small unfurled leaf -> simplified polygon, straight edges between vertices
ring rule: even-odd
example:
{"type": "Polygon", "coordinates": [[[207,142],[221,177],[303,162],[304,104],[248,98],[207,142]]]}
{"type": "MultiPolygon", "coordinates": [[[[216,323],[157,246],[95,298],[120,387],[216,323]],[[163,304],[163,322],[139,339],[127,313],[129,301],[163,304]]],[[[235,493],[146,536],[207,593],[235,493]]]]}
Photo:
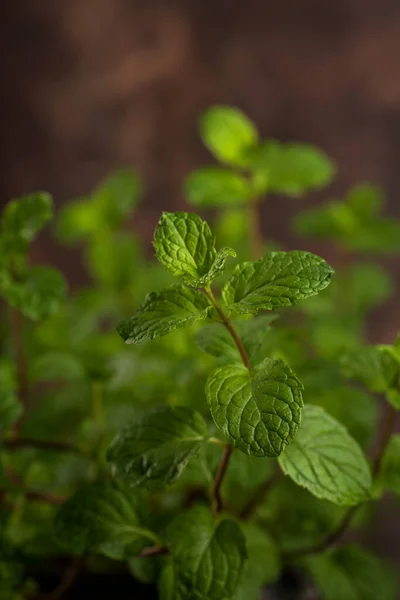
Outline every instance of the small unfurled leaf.
{"type": "Polygon", "coordinates": [[[43,319],[57,312],[65,297],[67,289],[67,285],[63,276],[58,270],[45,266],[33,266],[27,271],[26,276],[22,282],[11,283],[2,291],[7,302],[12,306],[16,308],[23,314],[34,321],[43,319]]]}
{"type": "Polygon", "coordinates": [[[52,198],[48,193],[42,192],[36,193],[12,200],[6,205],[1,218],[1,223],[2,251],[12,254],[26,252],[28,245],[53,216],[53,203],[52,198]]]}
{"type": "Polygon", "coordinates": [[[91,194],[66,205],[58,217],[57,228],[57,233],[60,239],[67,243],[74,243],[82,239],[95,237],[116,229],[120,226],[136,206],[141,194],[142,186],[137,174],[128,169],[124,169],[111,174],[100,183],[91,194]]]}
{"type": "Polygon", "coordinates": [[[395,587],[395,579],[393,575],[380,559],[364,549],[354,545],[347,545],[335,551],[311,557],[303,561],[304,566],[310,574],[322,596],[322,600],[378,600],[395,600],[396,596],[395,587]]]}
{"type": "Polygon", "coordinates": [[[22,406],[18,398],[17,391],[17,385],[16,368],[13,362],[2,356],[0,359],[0,432],[6,429],[19,419],[22,413],[22,406]]]}
{"type": "Polygon", "coordinates": [[[379,474],[378,484],[380,488],[387,489],[400,496],[400,434],[393,434],[390,439],[387,447],[384,453],[379,474]]]}
{"type": "Polygon", "coordinates": [[[197,287],[205,286],[223,272],[227,257],[236,255],[232,249],[226,248],[217,253],[215,246],[214,237],[207,223],[194,213],[177,212],[175,213],[163,213],[154,235],[154,245],[158,259],[166,269],[176,276],[182,276],[185,282],[197,287]]]}
{"type": "Polygon", "coordinates": [[[257,146],[259,137],[256,127],[250,119],[241,111],[235,108],[227,106],[214,106],[205,112],[200,119],[200,134],[203,142],[213,155],[221,162],[236,166],[246,166],[250,164],[253,152],[257,146]]]}
{"type": "Polygon", "coordinates": [[[252,191],[249,182],[242,176],[230,170],[217,167],[205,167],[192,172],[185,181],[185,192],[190,204],[201,207],[228,207],[246,203],[252,195],[252,191]]]}
{"type": "Polygon", "coordinates": [[[246,454],[261,457],[269,456],[274,457],[279,455],[294,437],[300,424],[301,412],[303,406],[302,393],[303,386],[286,363],[280,360],[267,358],[255,368],[252,377],[244,366],[239,364],[224,366],[218,369],[209,377],[206,388],[207,400],[215,423],[233,445],[246,454]]]}
{"type": "Polygon", "coordinates": [[[117,330],[125,342],[129,344],[135,344],[156,338],[165,335],[174,330],[191,325],[196,321],[206,319],[211,309],[211,305],[205,295],[197,291],[184,286],[173,286],[161,291],[148,294],[144,302],[132,318],[122,321],[118,325],[117,330]]]}
{"type": "Polygon", "coordinates": [[[272,252],[256,262],[247,262],[237,265],[231,278],[225,286],[222,293],[224,302],[231,311],[237,314],[256,313],[262,309],[275,309],[281,307],[296,305],[298,301],[314,295],[327,287],[334,270],[321,258],[308,252],[297,251],[289,252],[272,252]]]}
{"type": "Polygon", "coordinates": [[[172,407],[164,406],[146,413],[140,418],[128,426],[119,434],[115,437],[108,451],[107,458],[116,474],[131,485],[144,487],[150,489],[160,488],[171,483],[177,479],[191,458],[195,456],[208,436],[207,427],[201,415],[197,412],[185,407],[172,407]]]}
{"type": "Polygon", "coordinates": [[[349,506],[358,504],[369,499],[372,484],[369,466],[359,446],[343,426],[320,407],[309,405],[305,405],[302,424],[294,441],[286,449],[278,459],[283,472],[299,485],[306,488],[313,494],[319,498],[326,499],[336,504],[349,506]]]}
{"type": "Polygon", "coordinates": [[[167,545],[172,555],[176,580],[176,594],[183,600],[196,600],[203,598],[209,600],[223,600],[231,598],[234,594],[237,588],[247,556],[245,538],[238,524],[230,519],[224,519],[215,523],[210,510],[206,507],[196,506],[196,507],[176,517],[168,527],[166,533],[167,545]]]}
{"type": "Polygon", "coordinates": [[[244,568],[244,572],[233,599],[236,600],[250,600],[258,598],[260,588],[275,581],[279,575],[281,567],[279,556],[279,551],[276,542],[263,530],[253,523],[244,523],[241,526],[246,539],[246,543],[248,558],[244,568]]]}
{"type": "Polygon", "coordinates": [[[159,543],[157,536],[142,526],[140,516],[143,505],[143,497],[139,496],[130,488],[112,483],[93,483],[80,489],[60,508],[55,521],[55,535],[57,543],[66,551],[76,555],[82,555],[88,553],[98,553],[117,560],[127,559],[137,554],[145,547],[159,543]]]}
{"type": "Polygon", "coordinates": [[[255,153],[252,166],[256,173],[263,173],[265,177],[265,188],[259,191],[268,191],[293,196],[301,196],[310,190],[322,188],[330,183],[335,173],[335,167],[325,153],[313,146],[302,144],[281,144],[273,139],[264,143],[255,153]]]}
{"type": "Polygon", "coordinates": [[[396,387],[398,378],[400,374],[400,364],[390,351],[384,347],[370,346],[359,346],[353,351],[346,353],[342,358],[341,363],[343,372],[346,377],[354,379],[365,384],[371,391],[381,393],[389,391],[392,388],[396,387]]]}
{"type": "MultiPolygon", "coordinates": [[[[214,323],[206,326],[196,332],[195,336],[198,346],[205,352],[215,357],[222,358],[227,362],[239,362],[241,359],[238,349],[231,335],[223,324],[214,323]]],[[[277,315],[270,314],[240,321],[234,321],[232,324],[243,344],[251,363],[253,357],[259,348],[264,338],[268,333],[270,329],[269,324],[277,319],[277,315]]]]}

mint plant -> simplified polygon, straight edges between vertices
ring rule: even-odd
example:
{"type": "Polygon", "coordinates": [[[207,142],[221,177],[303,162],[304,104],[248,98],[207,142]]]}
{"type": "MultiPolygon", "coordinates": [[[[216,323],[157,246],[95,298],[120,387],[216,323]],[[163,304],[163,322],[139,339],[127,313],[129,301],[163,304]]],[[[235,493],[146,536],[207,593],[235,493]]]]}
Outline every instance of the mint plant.
{"type": "Polygon", "coordinates": [[[383,561],[361,545],[345,543],[345,532],[367,526],[383,493],[400,494],[400,436],[394,433],[395,416],[400,407],[400,337],[391,344],[368,345],[365,326],[369,312],[385,302],[394,290],[390,275],[370,257],[399,251],[399,223],[382,215],[383,193],[369,185],[356,186],[345,198],[297,214],[294,225],[298,234],[330,241],[339,256],[352,256],[352,264],[334,270],[324,259],[307,251],[279,249],[273,239],[264,243],[258,214],[268,192],[299,197],[330,182],[336,169],[325,154],[311,146],[262,140],[255,126],[241,111],[223,106],[211,108],[200,118],[200,136],[221,166],[204,167],[189,175],[184,184],[190,204],[218,210],[213,226],[192,212],[163,212],[154,233],[155,262],[147,259],[140,239],[130,225],[143,188],[137,175],[126,169],[108,177],[88,196],[69,203],[55,220],[55,236],[68,247],[80,243],[91,283],[68,295],[64,277],[54,268],[30,264],[29,245],[54,215],[51,196],[41,192],[10,201],[2,213],[0,228],[0,293],[6,310],[2,325],[0,372],[0,599],[42,598],[39,565],[65,562],[65,573],[50,598],[60,598],[82,573],[128,569],[137,580],[157,586],[161,600],[248,600],[260,597],[260,589],[279,580],[290,567],[302,570],[324,600],[395,600],[393,575],[383,561]]]}

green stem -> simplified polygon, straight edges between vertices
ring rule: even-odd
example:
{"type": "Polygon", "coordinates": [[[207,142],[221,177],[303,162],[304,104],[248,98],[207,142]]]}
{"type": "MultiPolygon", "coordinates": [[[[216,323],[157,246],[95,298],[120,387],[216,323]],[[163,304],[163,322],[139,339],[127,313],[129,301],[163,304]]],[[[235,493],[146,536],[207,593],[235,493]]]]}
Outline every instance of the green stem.
{"type": "Polygon", "coordinates": [[[221,494],[221,488],[224,477],[226,473],[231,455],[233,451],[233,447],[228,443],[225,447],[223,455],[218,467],[211,492],[213,505],[213,511],[214,515],[218,514],[222,511],[223,505],[221,494]]]}
{"type": "Polygon", "coordinates": [[[229,332],[234,342],[237,347],[243,362],[246,367],[251,375],[251,368],[248,356],[242,342],[239,337],[237,333],[230,322],[228,318],[218,304],[210,287],[204,288],[204,292],[210,301],[220,317],[224,325],[229,332]]]}

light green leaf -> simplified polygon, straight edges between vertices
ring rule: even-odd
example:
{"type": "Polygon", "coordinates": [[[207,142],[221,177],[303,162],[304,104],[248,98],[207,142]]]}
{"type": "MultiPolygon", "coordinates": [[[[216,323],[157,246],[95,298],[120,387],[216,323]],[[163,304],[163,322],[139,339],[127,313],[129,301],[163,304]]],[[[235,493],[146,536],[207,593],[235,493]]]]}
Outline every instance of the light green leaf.
{"type": "Polygon", "coordinates": [[[159,292],[154,292],[147,295],[144,302],[132,318],[122,321],[118,325],[117,330],[125,342],[129,344],[136,344],[165,335],[174,330],[191,325],[196,321],[206,319],[212,307],[204,294],[183,286],[173,286],[159,292]]]}
{"type": "Polygon", "coordinates": [[[185,182],[185,193],[190,204],[194,206],[205,207],[226,207],[245,203],[252,197],[252,191],[249,182],[242,176],[230,170],[217,167],[204,167],[193,172],[188,176],[185,182]]]}
{"type": "Polygon", "coordinates": [[[198,505],[196,507],[176,517],[168,527],[166,533],[167,545],[172,555],[176,578],[176,590],[183,600],[198,600],[202,598],[209,600],[224,600],[230,598],[234,595],[240,579],[247,556],[245,538],[238,524],[230,519],[224,519],[215,524],[210,509],[198,505]]]}
{"type": "Polygon", "coordinates": [[[52,198],[48,193],[42,192],[38,192],[12,200],[7,204],[2,214],[1,222],[2,250],[11,254],[15,253],[26,252],[28,245],[36,236],[43,227],[50,221],[53,216],[53,202],[52,198]]]}
{"type": "MultiPolygon", "coordinates": [[[[396,410],[400,410],[400,390],[396,389],[391,389],[386,392],[386,398],[390,405],[391,404],[396,410]]],[[[399,386],[400,384],[400,378],[399,380],[399,386]]]]}
{"type": "MultiPolygon", "coordinates": [[[[232,337],[223,324],[216,323],[205,326],[195,333],[196,341],[201,350],[215,357],[222,358],[227,362],[239,362],[241,359],[240,354],[232,337]]],[[[232,324],[243,344],[250,361],[260,346],[264,338],[268,333],[270,329],[269,324],[277,319],[278,315],[269,314],[241,321],[234,321],[232,324]]]]}
{"type": "Polygon", "coordinates": [[[95,237],[116,229],[125,221],[129,214],[136,206],[142,192],[142,185],[137,174],[128,169],[124,169],[111,174],[94,189],[92,193],[66,205],[59,215],[57,222],[57,235],[64,243],[74,243],[82,239],[95,237]]]}
{"type": "Polygon", "coordinates": [[[396,600],[395,583],[393,575],[381,560],[368,551],[354,545],[349,545],[333,552],[312,557],[304,561],[304,565],[314,580],[322,596],[322,600],[396,600]]]}
{"type": "Polygon", "coordinates": [[[197,287],[205,285],[220,275],[223,271],[225,262],[228,256],[236,256],[235,251],[226,247],[217,254],[215,247],[214,238],[207,223],[195,214],[182,212],[168,213],[164,212],[155,231],[154,238],[154,245],[158,259],[166,269],[176,276],[182,276],[186,282],[197,287]]]}
{"type": "Polygon", "coordinates": [[[123,560],[139,553],[145,547],[159,543],[158,537],[141,525],[140,510],[144,503],[143,498],[125,486],[108,483],[93,483],[80,489],[60,508],[55,521],[55,535],[57,543],[66,551],[76,555],[91,553],[103,554],[108,557],[117,560],[123,560]]]}
{"type": "Polygon", "coordinates": [[[393,434],[391,437],[382,459],[381,467],[379,475],[378,484],[379,488],[387,489],[400,496],[400,434],[393,434]]]}
{"type": "Polygon", "coordinates": [[[352,211],[357,216],[364,221],[367,221],[374,218],[379,214],[380,210],[383,206],[385,199],[382,189],[376,186],[366,183],[361,183],[353,186],[346,195],[346,200],[352,211]]]}
{"type": "Polygon", "coordinates": [[[364,383],[371,391],[380,393],[386,392],[397,385],[397,381],[400,374],[400,367],[399,363],[389,350],[384,347],[380,348],[376,346],[361,346],[352,351],[348,352],[342,357],[341,362],[342,369],[345,376],[364,383]]]}
{"type": "Polygon", "coordinates": [[[67,285],[63,276],[58,270],[45,266],[33,266],[27,271],[26,276],[23,281],[17,283],[12,283],[3,290],[3,294],[6,300],[11,306],[20,310],[22,314],[35,321],[43,319],[57,312],[60,306],[64,301],[67,289],[67,285]]]}
{"type": "Polygon", "coordinates": [[[0,359],[0,431],[5,430],[18,420],[22,413],[22,406],[17,395],[17,381],[15,364],[10,360],[2,356],[0,359]]]}
{"type": "Polygon", "coordinates": [[[273,457],[278,456],[294,437],[300,424],[301,410],[303,406],[302,393],[303,386],[288,366],[281,360],[267,358],[255,368],[251,379],[247,369],[239,364],[224,366],[218,369],[209,377],[206,387],[207,400],[215,423],[233,445],[246,454],[261,457],[269,456],[273,457]]]}
{"type": "Polygon", "coordinates": [[[270,537],[266,531],[261,529],[256,525],[252,523],[243,523],[241,527],[246,539],[246,543],[248,559],[245,565],[244,572],[234,596],[234,600],[250,600],[258,598],[259,591],[262,586],[272,583],[278,578],[281,568],[279,556],[279,551],[275,541],[270,537]]]}
{"type": "Polygon", "coordinates": [[[223,289],[223,299],[228,308],[237,314],[256,313],[262,309],[275,309],[281,307],[296,305],[298,301],[314,295],[327,287],[334,270],[321,258],[308,252],[298,251],[290,252],[272,252],[256,262],[247,262],[237,265],[231,278],[223,289]]]}
{"type": "Polygon", "coordinates": [[[246,166],[250,164],[252,154],[258,143],[259,136],[255,126],[242,111],[232,107],[226,106],[214,106],[205,112],[200,119],[200,135],[204,144],[219,161],[236,166],[246,166]]]}
{"type": "Polygon", "coordinates": [[[326,499],[336,504],[349,506],[358,504],[370,498],[371,484],[371,476],[368,464],[359,446],[343,426],[320,407],[309,405],[305,405],[302,425],[295,439],[279,458],[279,463],[284,473],[299,485],[306,488],[313,494],[319,498],[326,499]]]}
{"type": "Polygon", "coordinates": [[[149,489],[159,488],[172,483],[177,479],[191,458],[195,456],[208,436],[207,426],[199,413],[184,407],[172,407],[164,406],[147,413],[127,427],[115,437],[107,453],[107,458],[115,473],[131,485],[145,487],[149,489]]]}
{"type": "Polygon", "coordinates": [[[293,196],[301,196],[310,190],[322,188],[331,182],[335,173],[335,167],[326,154],[312,145],[300,144],[282,144],[273,140],[266,142],[256,151],[252,165],[256,173],[263,173],[265,177],[265,186],[260,191],[267,191],[293,196]]]}

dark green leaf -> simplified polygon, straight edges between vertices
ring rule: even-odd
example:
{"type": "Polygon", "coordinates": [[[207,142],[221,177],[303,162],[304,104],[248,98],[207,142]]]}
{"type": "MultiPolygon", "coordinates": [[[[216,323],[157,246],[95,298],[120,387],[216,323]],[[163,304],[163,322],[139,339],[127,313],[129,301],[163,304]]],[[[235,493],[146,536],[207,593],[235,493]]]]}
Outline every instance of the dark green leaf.
{"type": "Polygon", "coordinates": [[[99,553],[117,560],[123,560],[137,554],[146,546],[151,546],[160,542],[157,536],[142,526],[140,516],[140,510],[143,505],[143,497],[138,495],[132,489],[112,483],[95,483],[78,490],[60,509],[57,515],[55,523],[55,534],[58,544],[66,551],[76,555],[82,555],[88,553],[99,553]]]}
{"type": "Polygon", "coordinates": [[[387,567],[373,554],[357,546],[349,545],[330,553],[309,558],[304,562],[307,569],[310,573],[322,595],[322,600],[395,600],[396,595],[395,590],[394,577],[387,567]]]}
{"type": "Polygon", "coordinates": [[[211,309],[211,305],[205,295],[197,291],[184,286],[173,286],[162,291],[148,294],[144,302],[132,318],[119,322],[117,330],[125,342],[129,344],[135,344],[156,338],[165,335],[174,330],[191,325],[196,321],[206,319],[211,309]]]}
{"type": "Polygon", "coordinates": [[[200,414],[185,407],[169,407],[165,406],[146,413],[120,433],[113,441],[109,449],[107,457],[114,471],[131,485],[144,487],[151,489],[162,487],[173,482],[178,478],[190,459],[195,456],[208,436],[206,424],[200,414]]]}
{"type": "Polygon", "coordinates": [[[298,251],[291,252],[271,252],[259,261],[240,263],[235,269],[233,275],[223,290],[223,298],[229,309],[237,314],[256,313],[262,309],[275,309],[280,307],[296,305],[298,301],[314,295],[327,287],[334,270],[321,258],[308,252],[298,251]]]}
{"type": "Polygon", "coordinates": [[[301,410],[303,406],[302,393],[303,386],[288,366],[281,360],[267,358],[255,368],[252,379],[246,368],[240,364],[224,366],[218,369],[209,377],[206,388],[207,400],[215,423],[228,439],[245,454],[261,457],[269,456],[273,457],[278,456],[294,437],[300,424],[301,410]]]}
{"type": "Polygon", "coordinates": [[[250,164],[252,154],[258,143],[258,133],[255,126],[243,112],[235,108],[227,106],[214,106],[205,112],[200,119],[200,134],[203,142],[210,151],[219,161],[236,166],[246,166],[250,164]]]}
{"type": "Polygon", "coordinates": [[[323,498],[340,505],[356,505],[370,498],[371,484],[371,476],[368,464],[359,446],[340,423],[325,412],[321,407],[306,405],[304,409],[303,422],[295,439],[286,449],[279,458],[280,465],[284,473],[292,478],[297,484],[306,488],[313,494],[319,498],[323,498]]]}
{"type": "Polygon", "coordinates": [[[208,224],[195,214],[182,212],[170,213],[164,212],[155,231],[154,238],[154,245],[158,259],[166,269],[176,276],[182,276],[186,282],[197,287],[204,286],[222,274],[227,257],[236,255],[232,249],[224,248],[217,254],[214,239],[208,224]]]}
{"type": "Polygon", "coordinates": [[[222,600],[230,598],[234,595],[241,577],[247,556],[245,538],[238,524],[230,519],[225,519],[215,524],[209,508],[197,506],[178,517],[168,526],[166,534],[168,547],[172,555],[176,578],[176,592],[181,595],[182,600],[196,600],[202,598],[209,600],[222,600]]]}

